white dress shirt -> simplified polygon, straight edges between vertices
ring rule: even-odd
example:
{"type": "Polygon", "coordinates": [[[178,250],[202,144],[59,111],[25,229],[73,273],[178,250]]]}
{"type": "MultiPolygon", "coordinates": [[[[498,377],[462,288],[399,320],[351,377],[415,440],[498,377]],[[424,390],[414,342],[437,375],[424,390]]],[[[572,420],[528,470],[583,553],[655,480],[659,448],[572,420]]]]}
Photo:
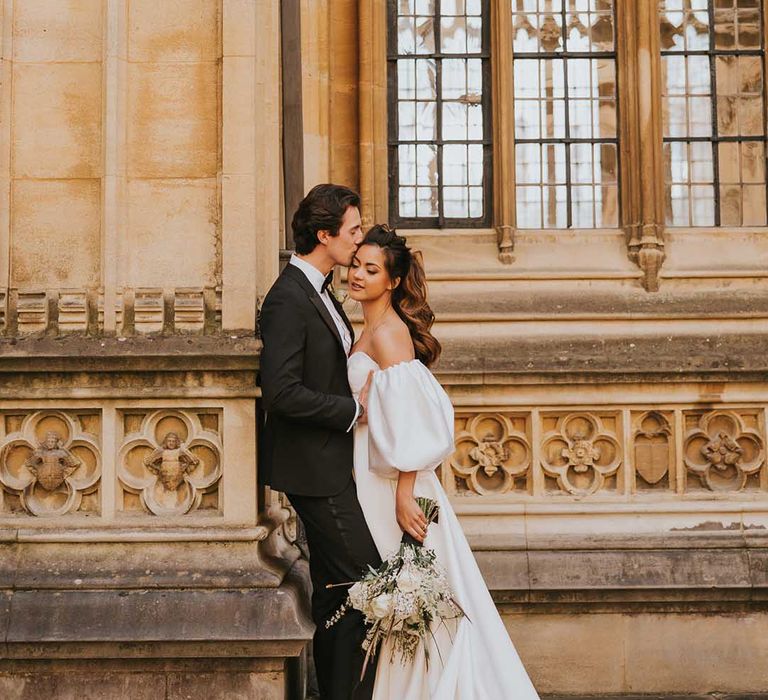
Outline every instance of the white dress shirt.
{"type": "MultiPolygon", "coordinates": [[[[325,275],[310,263],[293,254],[290,259],[289,264],[294,265],[303,272],[311,284],[315,289],[329,312],[339,333],[342,340],[345,353],[348,357],[352,344],[352,339],[348,329],[330,298],[329,290],[322,291],[322,287],[325,279],[325,275]]],[[[359,403],[355,399],[356,407],[356,413],[354,418],[347,431],[351,430],[361,413],[361,408],[359,403]]]]}

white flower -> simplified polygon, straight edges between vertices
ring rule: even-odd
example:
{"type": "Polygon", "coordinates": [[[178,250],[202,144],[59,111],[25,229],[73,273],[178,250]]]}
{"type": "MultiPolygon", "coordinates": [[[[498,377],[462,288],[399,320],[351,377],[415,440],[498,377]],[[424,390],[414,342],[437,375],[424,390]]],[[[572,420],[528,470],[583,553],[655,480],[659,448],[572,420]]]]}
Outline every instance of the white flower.
{"type": "Polygon", "coordinates": [[[362,610],[366,602],[367,594],[367,586],[361,581],[359,581],[350,588],[348,593],[350,602],[355,609],[362,610]]]}
{"type": "Polygon", "coordinates": [[[337,302],[344,304],[349,294],[344,290],[337,290],[331,285],[330,290],[337,302]]]}
{"type": "Polygon", "coordinates": [[[396,579],[397,585],[400,590],[406,593],[417,590],[421,584],[421,577],[409,567],[404,567],[398,575],[396,579]]]}
{"type": "Polygon", "coordinates": [[[386,617],[391,614],[393,604],[392,595],[386,593],[382,593],[371,601],[371,609],[375,616],[380,619],[386,617]]]}

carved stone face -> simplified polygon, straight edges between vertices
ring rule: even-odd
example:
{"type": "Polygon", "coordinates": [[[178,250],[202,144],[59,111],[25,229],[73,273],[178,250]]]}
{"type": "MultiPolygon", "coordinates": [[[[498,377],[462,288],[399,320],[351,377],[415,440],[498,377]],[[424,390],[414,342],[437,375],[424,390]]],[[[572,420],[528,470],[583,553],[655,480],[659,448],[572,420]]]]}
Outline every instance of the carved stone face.
{"type": "Polygon", "coordinates": [[[176,433],[170,432],[165,437],[163,442],[163,446],[167,449],[178,449],[180,441],[178,436],[176,433]]]}
{"type": "Polygon", "coordinates": [[[52,450],[56,449],[60,441],[59,435],[56,432],[51,431],[47,432],[42,445],[46,450],[52,450]]]}

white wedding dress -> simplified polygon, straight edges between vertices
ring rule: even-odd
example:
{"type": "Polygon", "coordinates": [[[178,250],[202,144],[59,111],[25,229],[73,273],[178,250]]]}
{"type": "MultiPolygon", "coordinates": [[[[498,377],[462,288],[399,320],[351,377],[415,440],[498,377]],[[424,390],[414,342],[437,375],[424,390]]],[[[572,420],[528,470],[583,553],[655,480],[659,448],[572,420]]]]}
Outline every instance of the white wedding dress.
{"type": "Polygon", "coordinates": [[[418,471],[413,495],[435,499],[440,507],[438,521],[429,526],[425,546],[435,550],[438,563],[446,570],[453,592],[468,617],[438,627],[430,647],[430,662],[427,670],[422,649],[414,663],[405,664],[385,646],[380,650],[373,700],[535,700],[538,695],[527,675],[497,611],[455,514],[434,470],[453,450],[453,408],[447,395],[428,369],[418,360],[400,363],[383,370],[365,353],[357,350],[348,359],[349,383],[355,395],[361,390],[371,369],[375,371],[368,398],[368,425],[356,426],[354,436],[354,472],[359,500],[367,523],[381,557],[385,559],[398,549],[402,535],[395,513],[395,494],[398,471],[418,471]]]}

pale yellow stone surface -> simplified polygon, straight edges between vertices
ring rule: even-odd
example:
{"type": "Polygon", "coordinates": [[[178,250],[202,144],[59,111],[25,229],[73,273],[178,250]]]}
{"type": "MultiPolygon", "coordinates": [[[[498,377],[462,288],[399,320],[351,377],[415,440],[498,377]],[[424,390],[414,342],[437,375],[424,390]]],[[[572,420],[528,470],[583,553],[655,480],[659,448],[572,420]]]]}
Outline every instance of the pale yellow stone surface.
{"type": "Polygon", "coordinates": [[[625,623],[621,615],[600,614],[590,615],[534,615],[504,614],[502,618],[512,640],[531,679],[539,693],[604,693],[617,692],[624,688],[625,662],[625,651],[622,639],[625,623]]]}
{"type": "Polygon", "coordinates": [[[13,56],[15,61],[36,62],[101,62],[103,47],[103,0],[17,0],[14,4],[14,47],[13,56]]]}
{"type": "Polygon", "coordinates": [[[680,614],[644,614],[630,615],[615,613],[522,615],[503,614],[504,622],[533,682],[540,693],[576,694],[583,693],[705,693],[715,691],[737,693],[760,692],[766,690],[768,647],[768,614],[755,612],[712,615],[680,614]]]}
{"type": "Polygon", "coordinates": [[[219,58],[219,0],[129,0],[129,60],[133,62],[182,62],[215,61],[219,58]]]}
{"type": "Polygon", "coordinates": [[[97,63],[61,63],[57,64],[15,64],[13,74],[14,99],[13,110],[13,177],[64,178],[83,178],[100,177],[102,170],[101,120],[102,78],[101,65],[97,63]]]}
{"type": "Polygon", "coordinates": [[[218,79],[218,67],[216,63],[166,64],[150,64],[131,64],[128,73],[129,86],[128,109],[128,175],[135,177],[214,177],[218,169],[219,100],[218,79]]]}
{"type": "Polygon", "coordinates": [[[223,19],[222,23],[223,43],[223,56],[253,56],[256,52],[256,5],[250,0],[223,0],[223,19]]]}
{"type": "Polygon", "coordinates": [[[215,260],[218,208],[216,179],[200,180],[132,180],[128,186],[128,230],[126,240],[120,242],[122,264],[120,271],[125,283],[135,287],[158,287],[209,286],[215,284],[215,260]]]}
{"type": "Polygon", "coordinates": [[[11,266],[12,284],[24,288],[60,288],[94,286],[98,284],[100,252],[100,181],[91,180],[54,180],[42,181],[18,180],[13,185],[13,193],[11,266]]]}

